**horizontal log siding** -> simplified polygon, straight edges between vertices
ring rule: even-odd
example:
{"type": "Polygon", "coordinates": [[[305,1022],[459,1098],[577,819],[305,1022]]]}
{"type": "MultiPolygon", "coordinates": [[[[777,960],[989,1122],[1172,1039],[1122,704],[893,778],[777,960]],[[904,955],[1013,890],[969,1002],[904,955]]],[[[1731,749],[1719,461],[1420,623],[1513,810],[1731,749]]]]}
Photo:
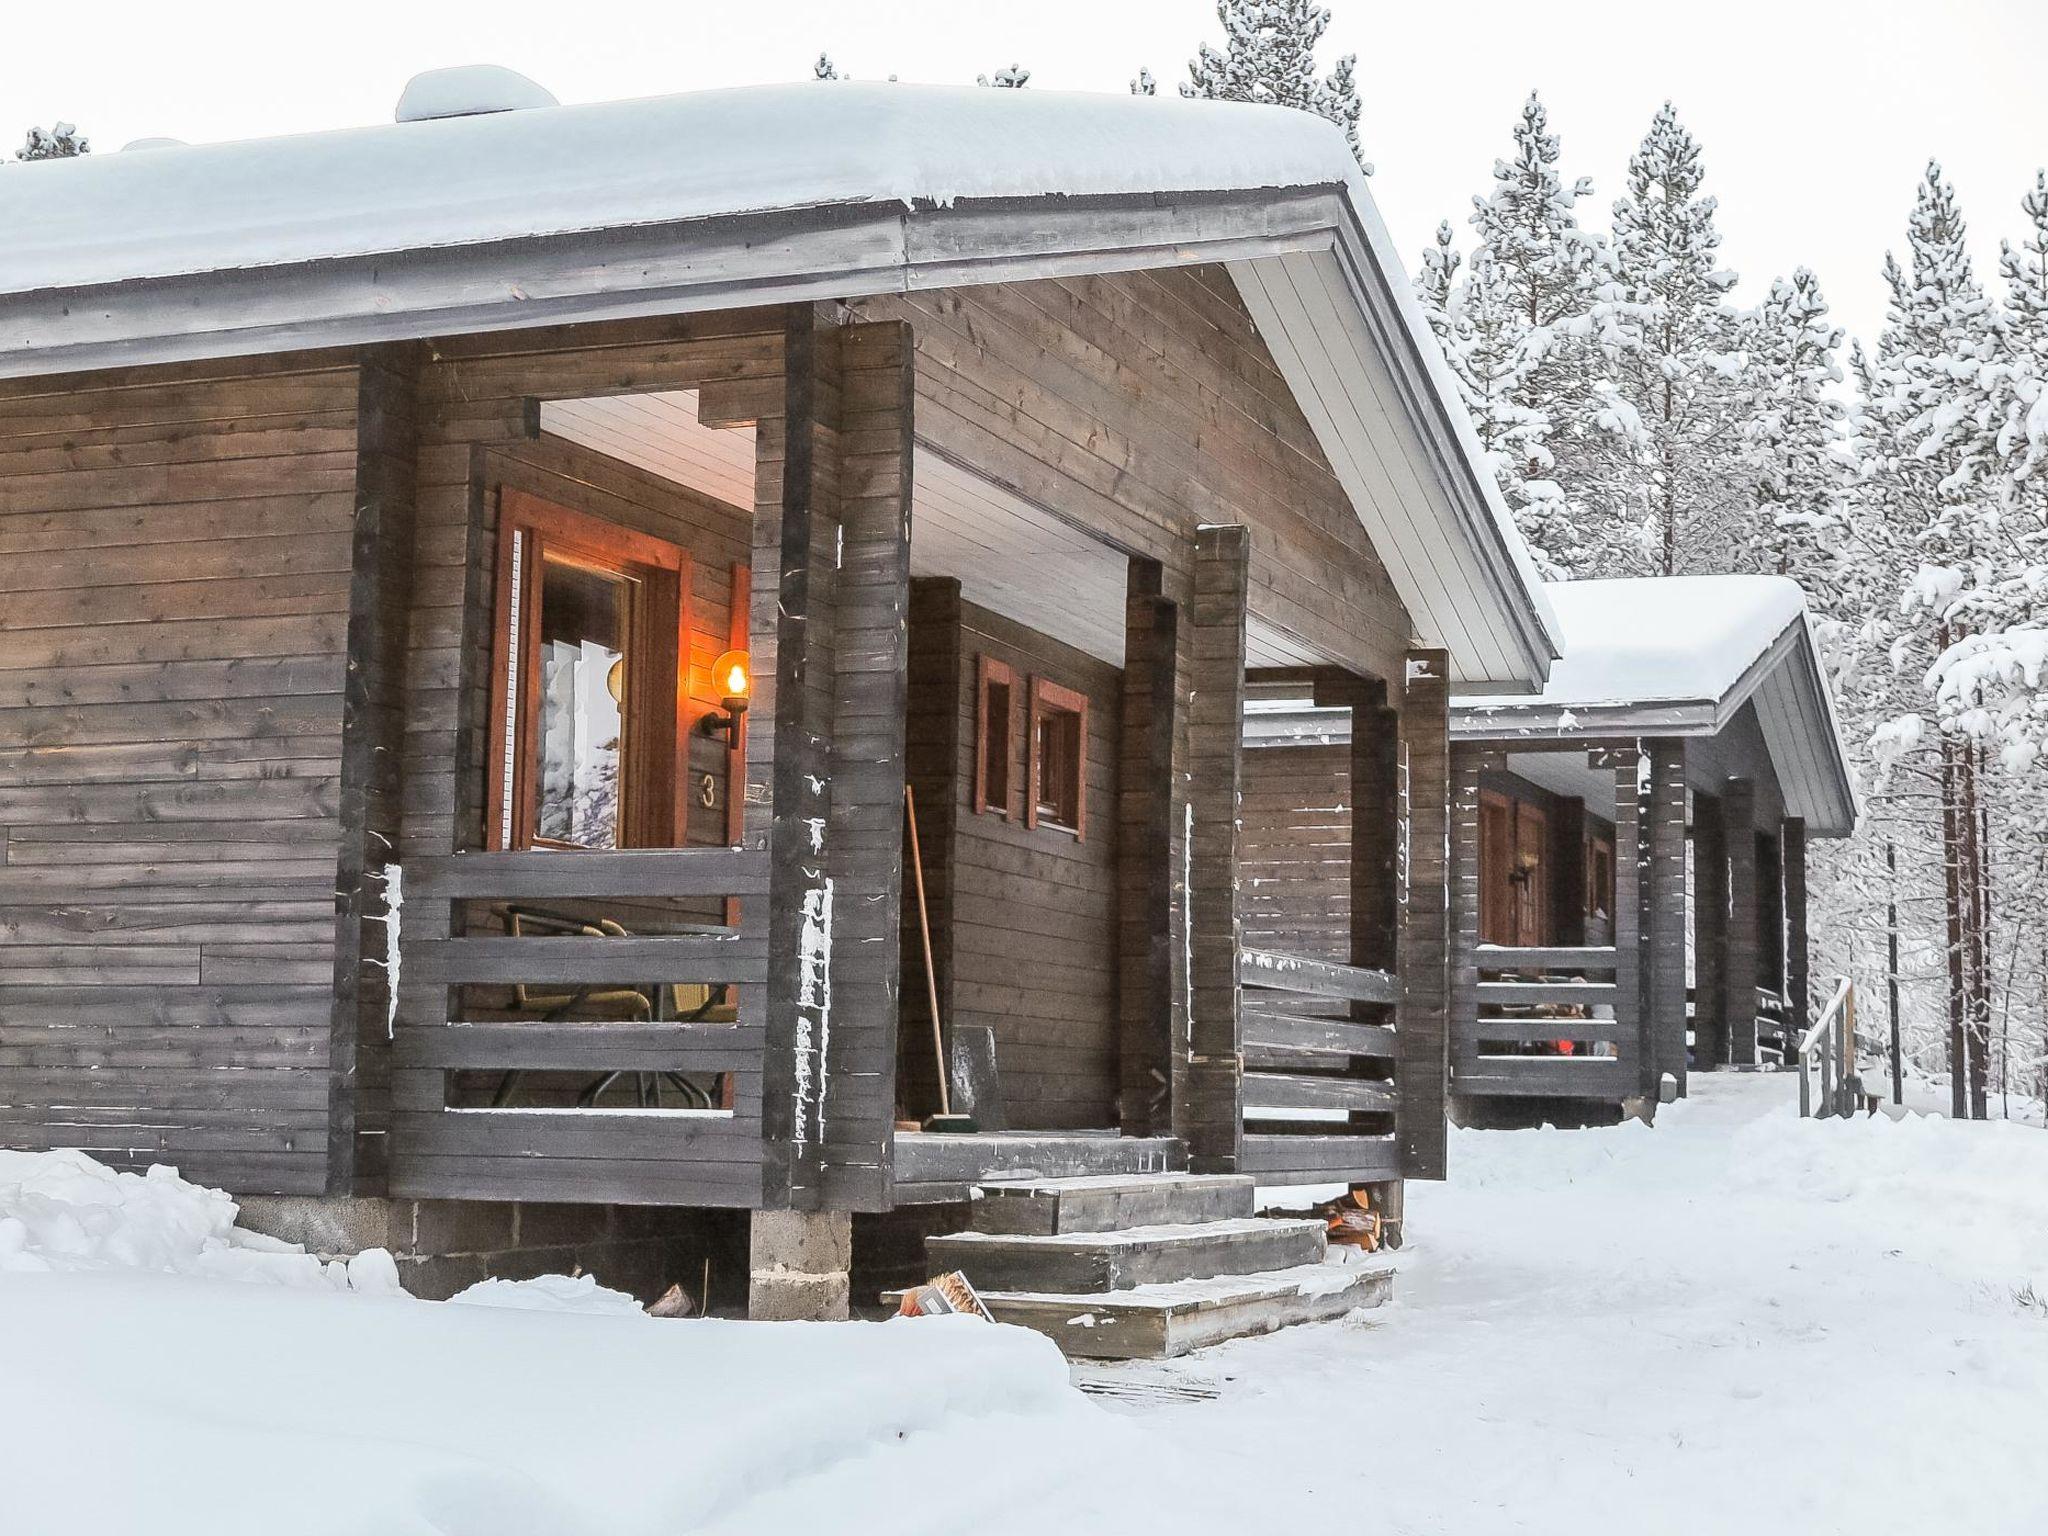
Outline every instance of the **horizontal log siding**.
{"type": "Polygon", "coordinates": [[[1344,964],[1352,963],[1350,749],[1345,746],[1257,748],[1244,752],[1240,884],[1240,909],[1245,947],[1344,964]]]}
{"type": "Polygon", "coordinates": [[[344,679],[357,463],[358,369],[332,354],[24,381],[0,388],[0,1146],[79,1147],[120,1166],[174,1162],[190,1177],[243,1192],[318,1193],[327,1183],[344,679]]]}
{"type": "Polygon", "coordinates": [[[1397,677],[1411,626],[1397,593],[1224,269],[1203,267],[956,289],[860,301],[863,315],[907,317],[918,335],[918,438],[1130,552],[1157,558],[1167,568],[1167,594],[1184,600],[1197,525],[1241,523],[1252,529],[1250,612],[1329,661],[1373,677],[1397,677]]]}
{"type": "MultiPolygon", "coordinates": [[[[953,1025],[992,1027],[1006,1115],[1011,1129],[1068,1129],[1115,1126],[1119,1073],[1117,1048],[1116,783],[1121,677],[1119,670],[972,604],[962,604],[955,703],[957,730],[951,798],[954,822],[946,881],[953,1025]],[[1029,679],[1039,677],[1084,694],[1089,702],[1084,767],[1087,837],[975,811],[973,792],[977,656],[1004,661],[1015,671],[1019,702],[1011,768],[1014,808],[1021,812],[1026,784],[1029,679]]],[[[922,993],[922,975],[905,974],[906,994],[922,993]]],[[[905,950],[906,968],[921,968],[921,956],[905,950]]]]}

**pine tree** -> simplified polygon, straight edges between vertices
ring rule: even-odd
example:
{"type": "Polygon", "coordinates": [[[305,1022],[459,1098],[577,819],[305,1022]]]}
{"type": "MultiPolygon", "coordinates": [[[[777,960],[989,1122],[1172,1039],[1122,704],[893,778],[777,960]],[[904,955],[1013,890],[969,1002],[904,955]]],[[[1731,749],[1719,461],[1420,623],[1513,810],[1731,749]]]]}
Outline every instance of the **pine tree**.
{"type": "Polygon", "coordinates": [[[1755,515],[1737,559],[1741,566],[1796,578],[1819,610],[1833,616],[1847,560],[1846,467],[1841,453],[1845,409],[1835,392],[1844,379],[1837,357],[1844,333],[1828,319],[1828,307],[1812,270],[1801,267],[1789,279],[1775,279],[1762,304],[1745,319],[1749,376],[1743,394],[1749,408],[1741,446],[1750,473],[1742,485],[1755,515]]]}
{"type": "Polygon", "coordinates": [[[1225,46],[1220,52],[1204,42],[1189,66],[1190,79],[1179,86],[1183,97],[1269,103],[1310,111],[1339,124],[1366,175],[1373,169],[1363,158],[1358,128],[1362,106],[1357,89],[1354,54],[1340,58],[1328,76],[1319,75],[1315,51],[1331,20],[1328,9],[1309,0],[1218,0],[1217,13],[1225,35],[1225,46]]]}
{"type": "Polygon", "coordinates": [[[815,78],[819,80],[837,80],[842,78],[834,62],[828,54],[821,51],[813,67],[815,78]]]}
{"type": "Polygon", "coordinates": [[[50,130],[35,125],[28,129],[22,146],[16,156],[23,161],[36,161],[74,157],[90,153],[89,140],[71,122],[57,121],[50,130]]]}
{"type": "Polygon", "coordinates": [[[1749,530],[1731,526],[1739,517],[1740,402],[1735,387],[1741,366],[1734,318],[1722,302],[1736,278],[1718,265],[1717,200],[1703,192],[1704,172],[1700,148],[1667,101],[1629,162],[1625,192],[1613,207],[1613,252],[1622,297],[1609,309],[1619,341],[1610,358],[1623,395],[1635,409],[1647,435],[1645,475],[1658,573],[1727,568],[1749,530]]]}
{"type": "Polygon", "coordinates": [[[1434,246],[1425,252],[1415,285],[1419,302],[1445,356],[1460,399],[1505,500],[1540,570],[1548,577],[1565,576],[1579,550],[1567,500],[1551,475],[1555,465],[1546,443],[1549,422],[1541,413],[1519,403],[1538,356],[1520,344],[1528,332],[1494,255],[1483,245],[1476,251],[1463,282],[1451,225],[1440,223],[1434,246]]]}
{"type": "Polygon", "coordinates": [[[1157,82],[1149,68],[1141,68],[1136,77],[1130,81],[1129,89],[1131,94],[1145,96],[1157,96],[1157,82]]]}
{"type": "Polygon", "coordinates": [[[1530,497],[1516,512],[1525,537],[1554,565],[1571,574],[1630,569],[1636,564],[1628,525],[1629,467],[1642,439],[1634,407],[1618,395],[1606,377],[1607,316],[1614,302],[1611,261],[1603,241],[1577,224],[1576,204],[1591,193],[1590,181],[1563,182],[1558,170],[1561,148],[1539,96],[1532,91],[1514,128],[1514,155],[1495,164],[1493,193],[1475,200],[1471,223],[1480,240],[1469,268],[1467,301],[1476,331],[1487,335],[1485,374],[1527,452],[1530,497]]]}
{"type": "Polygon", "coordinates": [[[977,84],[983,87],[1014,89],[1025,88],[1032,72],[1014,63],[992,75],[981,75],[977,77],[977,84]]]}

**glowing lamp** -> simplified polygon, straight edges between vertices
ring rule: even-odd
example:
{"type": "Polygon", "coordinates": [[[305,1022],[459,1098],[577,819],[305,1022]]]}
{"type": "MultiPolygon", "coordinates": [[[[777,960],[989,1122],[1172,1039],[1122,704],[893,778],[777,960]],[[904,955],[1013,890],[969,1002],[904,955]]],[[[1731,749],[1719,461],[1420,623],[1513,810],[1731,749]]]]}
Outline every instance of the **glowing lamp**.
{"type": "Polygon", "coordinates": [[[743,650],[730,650],[719,656],[711,671],[714,683],[721,691],[722,712],[705,716],[704,729],[708,734],[723,735],[736,744],[741,722],[749,706],[751,690],[750,656],[743,650]]]}

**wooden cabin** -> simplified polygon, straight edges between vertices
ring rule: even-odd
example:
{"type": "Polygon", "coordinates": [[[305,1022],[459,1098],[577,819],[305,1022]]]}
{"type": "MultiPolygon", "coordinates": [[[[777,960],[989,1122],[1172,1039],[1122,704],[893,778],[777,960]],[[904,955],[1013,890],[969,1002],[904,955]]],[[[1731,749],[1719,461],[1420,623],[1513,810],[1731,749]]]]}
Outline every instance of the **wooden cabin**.
{"type": "MultiPolygon", "coordinates": [[[[1564,651],[1540,695],[1510,699],[1466,695],[1453,699],[1453,999],[1449,1033],[1454,1113],[1480,1124],[1595,1118],[1685,1092],[1688,1073],[1778,1060],[1814,1016],[1807,934],[1806,841],[1849,834],[1857,807],[1799,587],[1783,577],[1717,576],[1562,583],[1548,589],[1564,651]]],[[[1252,704],[1255,741],[1289,748],[1248,753],[1246,845],[1267,860],[1271,894],[1248,899],[1296,943],[1315,942],[1299,925],[1316,903],[1289,878],[1300,843],[1316,835],[1299,796],[1340,769],[1349,748],[1341,726],[1284,692],[1252,704]]]]}
{"type": "Polygon", "coordinates": [[[0,1141],[180,1167],[303,1233],[370,1211],[434,1260],[427,1225],[490,1231],[460,1252],[580,1261],[664,1209],[793,1213],[799,1256],[754,1257],[758,1273],[843,1268],[845,1215],[957,1200],[992,1175],[1182,1170],[1368,1184],[1442,1175],[1450,932],[1444,899],[1451,693],[1538,690],[1554,653],[1546,615],[1341,136],[1303,113],[1205,104],[824,82],[590,106],[506,110],[233,145],[157,149],[14,168],[0,182],[0,549],[0,1141]],[[1293,681],[1353,719],[1345,919],[1308,941],[1240,898],[1247,697],[1293,681]],[[900,1132],[940,1108],[933,1007],[983,1134],[900,1132]]]}

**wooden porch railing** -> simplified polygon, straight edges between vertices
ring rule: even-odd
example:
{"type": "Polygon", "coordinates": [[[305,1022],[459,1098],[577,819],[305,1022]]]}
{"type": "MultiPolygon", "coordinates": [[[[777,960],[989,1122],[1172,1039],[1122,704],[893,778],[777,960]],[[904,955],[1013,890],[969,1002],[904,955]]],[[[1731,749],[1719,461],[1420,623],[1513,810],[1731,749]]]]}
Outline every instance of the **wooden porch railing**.
{"type": "Polygon", "coordinates": [[[1400,996],[1399,980],[1387,972],[1259,950],[1242,950],[1239,971],[1243,994],[1243,1101],[1246,1117],[1262,1128],[1243,1135],[1243,1171],[1271,1179],[1366,1182],[1400,1177],[1400,1164],[1393,1123],[1398,1101],[1393,1069],[1397,1038],[1390,1011],[1400,996]]]}
{"type": "Polygon", "coordinates": [[[1451,1023],[1457,1090],[1468,1094],[1616,1099],[1635,1092],[1636,1030],[1619,989],[1620,956],[1614,946],[1518,947],[1483,944],[1476,948],[1476,1011],[1451,1023]]]}
{"type": "Polygon", "coordinates": [[[1853,1117],[1864,1098],[1856,1062],[1854,981],[1843,977],[1827,1007],[1798,1043],[1797,1058],[1800,1115],[1805,1118],[1853,1117]]]}
{"type": "Polygon", "coordinates": [[[764,1048],[760,989],[766,978],[765,855],[736,849],[476,853],[412,860],[404,867],[398,1013],[395,1017],[391,1189],[406,1196],[754,1206],[762,1193],[761,1091],[764,1048]],[[710,1107],[466,1104],[450,1090],[453,1073],[516,1074],[575,1073],[599,1082],[611,1074],[716,1076],[729,1085],[726,1101],[710,1107]],[[740,924],[667,923],[678,932],[552,937],[465,932],[465,919],[516,906],[596,915],[657,901],[686,900],[711,908],[740,899],[740,924]],[[649,997],[648,1017],[477,1017],[513,1010],[466,1007],[469,988],[631,989],[649,997]],[[658,1000],[669,987],[692,984],[738,988],[737,1023],[664,1019],[658,1000]]]}

